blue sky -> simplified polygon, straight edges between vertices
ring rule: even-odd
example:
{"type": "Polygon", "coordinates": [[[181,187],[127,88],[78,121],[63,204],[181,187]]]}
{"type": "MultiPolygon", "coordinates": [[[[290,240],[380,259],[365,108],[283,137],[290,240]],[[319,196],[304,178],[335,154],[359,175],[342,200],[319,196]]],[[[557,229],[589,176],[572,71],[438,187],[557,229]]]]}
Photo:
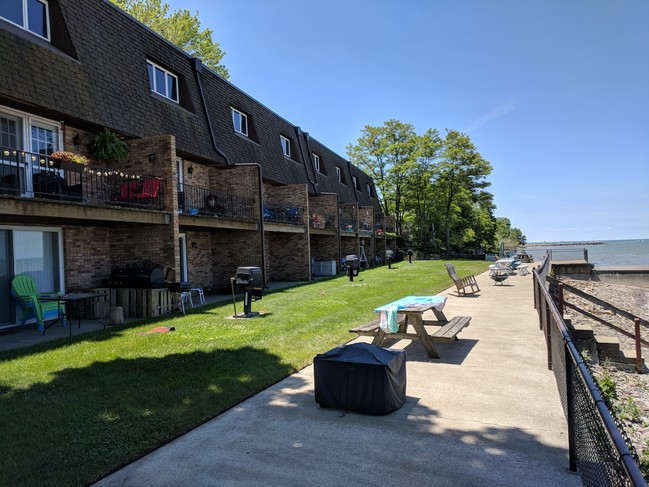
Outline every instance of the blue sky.
{"type": "Polygon", "coordinates": [[[497,207],[495,215],[507,217],[533,242],[541,241],[649,238],[649,23],[649,0],[326,0],[269,2],[265,0],[167,0],[172,9],[185,8],[198,13],[202,28],[210,28],[226,54],[223,63],[229,68],[232,83],[345,158],[347,145],[356,142],[364,125],[380,125],[393,118],[413,125],[419,134],[429,128],[461,130],[469,135],[480,153],[494,166],[489,178],[497,207]]]}

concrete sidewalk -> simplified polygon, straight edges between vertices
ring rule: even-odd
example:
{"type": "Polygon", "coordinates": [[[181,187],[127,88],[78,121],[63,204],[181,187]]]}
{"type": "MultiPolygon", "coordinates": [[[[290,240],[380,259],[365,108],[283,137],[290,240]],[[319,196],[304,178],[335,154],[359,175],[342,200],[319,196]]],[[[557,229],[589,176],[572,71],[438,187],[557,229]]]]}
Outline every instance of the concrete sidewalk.
{"type": "Polygon", "coordinates": [[[581,486],[580,478],[568,470],[567,431],[554,376],[547,368],[544,340],[533,305],[532,276],[512,276],[501,286],[494,286],[486,273],[477,277],[482,291],[475,297],[456,297],[453,287],[444,293],[449,296],[445,310],[446,316],[471,315],[471,325],[461,333],[459,342],[438,345],[441,359],[430,360],[419,343],[402,340],[392,346],[407,349],[407,401],[402,408],[386,416],[372,416],[322,408],[315,403],[312,365],[295,374],[156,451],[103,479],[96,486],[316,486],[423,485],[448,486],[581,486]]]}

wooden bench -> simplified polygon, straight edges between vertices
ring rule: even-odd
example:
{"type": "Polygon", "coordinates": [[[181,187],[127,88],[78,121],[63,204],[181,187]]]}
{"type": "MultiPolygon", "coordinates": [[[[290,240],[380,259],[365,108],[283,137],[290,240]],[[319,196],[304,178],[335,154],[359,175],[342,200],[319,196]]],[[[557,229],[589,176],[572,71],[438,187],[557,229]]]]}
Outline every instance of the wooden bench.
{"type": "Polygon", "coordinates": [[[379,328],[380,329],[379,318],[370,322],[351,329],[350,328],[349,332],[356,333],[360,336],[374,336],[379,328]]]}
{"type": "Polygon", "coordinates": [[[432,334],[430,335],[431,341],[448,342],[452,342],[458,340],[457,336],[463,329],[469,325],[471,317],[463,316],[457,316],[452,318],[449,322],[441,327],[432,334]]]}
{"type": "MultiPolygon", "coordinates": [[[[457,336],[465,327],[469,326],[471,317],[461,316],[456,316],[441,326],[433,333],[429,335],[432,341],[445,342],[452,342],[458,340],[457,336]]],[[[380,328],[379,320],[377,319],[349,330],[351,333],[356,333],[360,336],[371,336],[376,337],[380,330],[380,335],[389,338],[399,338],[416,339],[419,337],[415,334],[402,332],[400,333],[389,333],[385,334],[380,328]]],[[[426,320],[422,322],[425,325],[438,325],[440,322],[426,320]]]]}
{"type": "Polygon", "coordinates": [[[463,295],[472,294],[480,291],[474,275],[470,275],[465,277],[459,277],[456,272],[453,265],[449,262],[445,263],[448,273],[451,278],[454,282],[456,286],[458,295],[463,295]]]}

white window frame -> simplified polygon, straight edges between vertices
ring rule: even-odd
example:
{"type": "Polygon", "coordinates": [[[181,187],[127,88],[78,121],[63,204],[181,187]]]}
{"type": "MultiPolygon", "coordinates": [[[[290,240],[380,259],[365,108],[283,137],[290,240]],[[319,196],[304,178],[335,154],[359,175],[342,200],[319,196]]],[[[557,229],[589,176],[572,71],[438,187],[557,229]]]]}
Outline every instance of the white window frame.
{"type": "Polygon", "coordinates": [[[232,107],[231,107],[233,123],[234,131],[244,136],[248,137],[248,116],[243,112],[232,107]]]}
{"type": "Polygon", "coordinates": [[[290,158],[291,156],[291,143],[290,139],[282,135],[280,135],[280,140],[282,147],[283,155],[290,158]]]}
{"type": "Polygon", "coordinates": [[[342,183],[342,169],[338,166],[336,166],[336,172],[337,180],[342,183]]]}
{"type": "Polygon", "coordinates": [[[352,176],[353,184],[354,188],[359,191],[360,191],[358,182],[358,178],[356,176],[352,176]]]}
{"type": "Polygon", "coordinates": [[[372,196],[372,188],[371,184],[367,183],[366,186],[367,192],[369,196],[372,196]]]}
{"type": "Polygon", "coordinates": [[[149,60],[147,60],[147,73],[149,77],[149,83],[151,91],[156,94],[174,102],[179,104],[179,93],[180,89],[178,76],[168,70],[149,60]],[[164,94],[159,92],[157,89],[157,84],[156,69],[165,74],[165,83],[164,94]],[[169,85],[169,77],[175,78],[176,90],[176,98],[171,97],[171,88],[169,85]],[[152,73],[149,73],[149,67],[152,67],[152,73]]]}
{"type": "Polygon", "coordinates": [[[49,4],[47,0],[25,0],[21,0],[22,6],[22,17],[23,25],[19,24],[9,19],[4,17],[0,17],[6,21],[22,29],[50,42],[51,32],[50,23],[49,8],[49,4]],[[46,35],[44,36],[41,34],[30,29],[29,27],[28,8],[28,4],[30,1],[34,1],[41,4],[45,7],[46,35]]]}
{"type": "Polygon", "coordinates": [[[314,167],[317,172],[321,172],[321,167],[320,156],[317,154],[312,152],[313,158],[314,167]]]}
{"type": "MultiPolygon", "coordinates": [[[[31,115],[28,113],[15,110],[0,105],[0,112],[19,119],[21,124],[21,132],[20,147],[15,148],[22,151],[32,153],[32,143],[31,132],[32,126],[40,127],[50,130],[56,131],[55,144],[53,148],[54,151],[60,150],[64,150],[63,139],[63,134],[60,127],[61,123],[56,121],[31,115]]],[[[24,167],[27,192],[24,196],[33,196],[32,189],[32,177],[34,169],[30,167],[24,167]]],[[[39,168],[39,158],[34,158],[29,162],[39,168]]]]}

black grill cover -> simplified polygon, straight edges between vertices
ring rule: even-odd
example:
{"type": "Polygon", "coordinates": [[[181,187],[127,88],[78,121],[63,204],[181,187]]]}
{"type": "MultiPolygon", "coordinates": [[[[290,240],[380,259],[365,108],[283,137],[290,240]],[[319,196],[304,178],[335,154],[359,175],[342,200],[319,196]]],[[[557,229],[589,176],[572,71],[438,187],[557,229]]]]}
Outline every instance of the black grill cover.
{"type": "Polygon", "coordinates": [[[335,348],[314,358],[315,401],[322,407],[332,407],[374,415],[387,414],[401,407],[405,403],[406,387],[405,350],[390,350],[364,343],[358,343],[335,348]]]}

